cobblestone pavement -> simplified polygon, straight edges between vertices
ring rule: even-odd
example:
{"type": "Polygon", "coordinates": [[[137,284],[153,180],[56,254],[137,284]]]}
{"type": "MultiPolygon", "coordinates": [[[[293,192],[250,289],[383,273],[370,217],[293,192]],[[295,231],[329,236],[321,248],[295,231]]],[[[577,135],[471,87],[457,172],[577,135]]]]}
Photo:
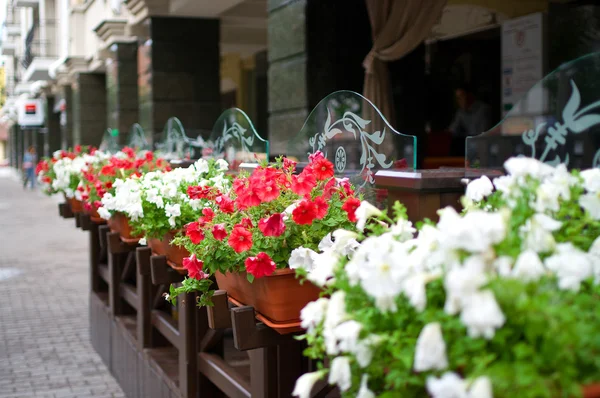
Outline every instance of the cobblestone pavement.
{"type": "Polygon", "coordinates": [[[0,304],[0,398],[58,397],[125,397],[120,388],[90,344],[89,327],[88,234],[74,227],[74,220],[59,219],[57,207],[59,199],[46,197],[39,191],[24,190],[14,172],[6,168],[0,168],[0,293],[2,297],[0,304]]]}

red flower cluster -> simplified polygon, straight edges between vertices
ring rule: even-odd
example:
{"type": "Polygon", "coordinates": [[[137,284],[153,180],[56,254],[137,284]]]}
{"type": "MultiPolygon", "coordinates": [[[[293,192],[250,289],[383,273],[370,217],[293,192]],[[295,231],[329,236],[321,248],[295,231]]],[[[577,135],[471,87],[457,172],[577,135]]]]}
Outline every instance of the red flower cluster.
{"type": "Polygon", "coordinates": [[[187,192],[190,199],[202,199],[212,201],[211,208],[203,209],[201,218],[185,226],[186,235],[193,244],[199,246],[196,250],[192,250],[200,259],[226,247],[232,254],[225,254],[234,262],[240,261],[240,253],[245,257],[244,264],[247,272],[257,278],[272,274],[276,268],[276,263],[266,252],[277,258],[281,258],[294,248],[288,248],[289,240],[294,241],[296,234],[306,234],[309,230],[304,226],[310,226],[317,220],[322,220],[327,217],[332,206],[336,206],[334,226],[344,222],[339,220],[340,208],[348,212],[347,220],[354,220],[354,211],[361,202],[353,196],[353,190],[347,179],[334,179],[334,165],[319,152],[310,156],[310,163],[298,174],[294,174],[296,170],[296,162],[286,158],[274,165],[257,167],[250,176],[239,176],[233,182],[230,194],[221,193],[215,188],[189,186],[187,192]],[[276,243],[272,238],[281,240],[276,243]]]}

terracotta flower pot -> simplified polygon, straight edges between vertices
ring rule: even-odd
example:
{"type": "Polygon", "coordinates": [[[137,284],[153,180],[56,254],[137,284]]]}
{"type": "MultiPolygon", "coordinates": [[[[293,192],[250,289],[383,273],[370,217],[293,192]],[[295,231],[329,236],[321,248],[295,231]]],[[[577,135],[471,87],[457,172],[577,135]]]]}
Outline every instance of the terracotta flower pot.
{"type": "Polygon", "coordinates": [[[165,255],[166,253],[166,249],[163,243],[162,239],[155,238],[151,238],[147,240],[148,247],[153,251],[151,252],[155,255],[165,255]]]}
{"type": "Polygon", "coordinates": [[[69,198],[68,201],[70,206],[73,213],[80,213],[84,211],[83,204],[82,202],[74,198],[69,198]]]}
{"type": "Polygon", "coordinates": [[[295,276],[295,271],[288,269],[277,270],[270,276],[255,279],[252,283],[248,282],[246,272],[222,274],[218,271],[215,275],[219,289],[226,290],[228,295],[237,301],[246,305],[253,306],[255,310],[273,324],[285,324],[298,323],[300,319],[300,311],[309,302],[318,299],[322,290],[308,281],[301,285],[295,276]]]}
{"type": "Polygon", "coordinates": [[[122,241],[126,243],[131,243],[133,244],[138,242],[141,236],[133,236],[130,225],[129,224],[128,219],[124,214],[120,213],[115,213],[110,219],[108,224],[112,232],[119,232],[122,241]]]}
{"type": "Polygon", "coordinates": [[[593,384],[587,385],[582,387],[583,395],[584,398],[600,398],[600,383],[596,383],[598,384],[593,384]]]}
{"type": "Polygon", "coordinates": [[[177,246],[170,243],[176,235],[178,231],[170,231],[163,237],[162,242],[166,250],[167,261],[169,265],[183,275],[187,274],[187,270],[182,267],[183,259],[190,256],[190,253],[183,247],[177,246]]]}
{"type": "Polygon", "coordinates": [[[101,217],[100,216],[96,208],[92,206],[93,207],[89,210],[84,210],[84,212],[90,216],[91,221],[98,224],[102,224],[106,222],[106,220],[101,217]]]}

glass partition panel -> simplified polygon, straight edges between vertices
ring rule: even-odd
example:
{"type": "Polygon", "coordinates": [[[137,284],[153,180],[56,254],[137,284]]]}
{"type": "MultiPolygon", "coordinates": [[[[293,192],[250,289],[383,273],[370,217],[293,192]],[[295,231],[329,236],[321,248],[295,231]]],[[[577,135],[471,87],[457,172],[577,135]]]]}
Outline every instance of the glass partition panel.
{"type": "Polygon", "coordinates": [[[472,168],[502,168],[503,163],[512,156],[523,156],[532,157],[553,165],[564,163],[570,168],[600,167],[600,53],[593,53],[562,65],[530,89],[506,115],[500,123],[488,131],[466,139],[466,166],[472,168]]]}
{"type": "Polygon", "coordinates": [[[215,123],[210,137],[207,143],[203,153],[205,157],[221,158],[226,160],[230,166],[230,170],[238,170],[240,163],[257,163],[264,160],[268,160],[269,152],[269,143],[257,133],[252,122],[245,112],[237,108],[230,108],[222,113],[215,123]]]}
{"type": "Polygon", "coordinates": [[[188,160],[192,158],[194,154],[194,147],[201,144],[191,140],[186,136],[184,127],[179,119],[175,117],[172,117],[168,119],[163,130],[162,141],[155,144],[157,155],[158,156],[170,161],[177,161],[188,160]]]}
{"type": "Polygon", "coordinates": [[[121,148],[118,141],[119,137],[118,138],[118,133],[119,133],[117,129],[106,129],[101,142],[98,149],[103,152],[117,153],[121,148]]]}
{"type": "Polygon", "coordinates": [[[397,168],[414,169],[416,165],[416,137],[399,133],[392,127],[374,104],[360,94],[349,91],[337,91],[322,99],[309,115],[302,129],[295,138],[290,141],[286,155],[302,163],[306,163],[310,154],[320,150],[333,163],[336,177],[348,177],[355,187],[368,190],[373,187],[375,172],[382,169],[392,169],[397,168]]]}
{"type": "Polygon", "coordinates": [[[151,146],[148,142],[143,129],[138,123],[134,123],[129,132],[129,141],[127,145],[128,147],[133,148],[136,152],[141,151],[150,150],[151,146]]]}

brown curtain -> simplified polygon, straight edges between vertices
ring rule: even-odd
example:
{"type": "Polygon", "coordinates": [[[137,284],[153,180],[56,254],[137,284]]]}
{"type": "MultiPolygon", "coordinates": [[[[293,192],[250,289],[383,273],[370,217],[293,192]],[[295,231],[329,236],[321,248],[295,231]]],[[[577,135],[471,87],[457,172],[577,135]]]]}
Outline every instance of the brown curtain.
{"type": "Polygon", "coordinates": [[[373,47],[364,60],[363,65],[365,69],[364,96],[370,100],[379,108],[390,124],[394,125],[394,108],[388,69],[385,62],[399,59],[417,47],[429,34],[439,19],[448,0],[365,0],[372,29],[373,47]]]}

